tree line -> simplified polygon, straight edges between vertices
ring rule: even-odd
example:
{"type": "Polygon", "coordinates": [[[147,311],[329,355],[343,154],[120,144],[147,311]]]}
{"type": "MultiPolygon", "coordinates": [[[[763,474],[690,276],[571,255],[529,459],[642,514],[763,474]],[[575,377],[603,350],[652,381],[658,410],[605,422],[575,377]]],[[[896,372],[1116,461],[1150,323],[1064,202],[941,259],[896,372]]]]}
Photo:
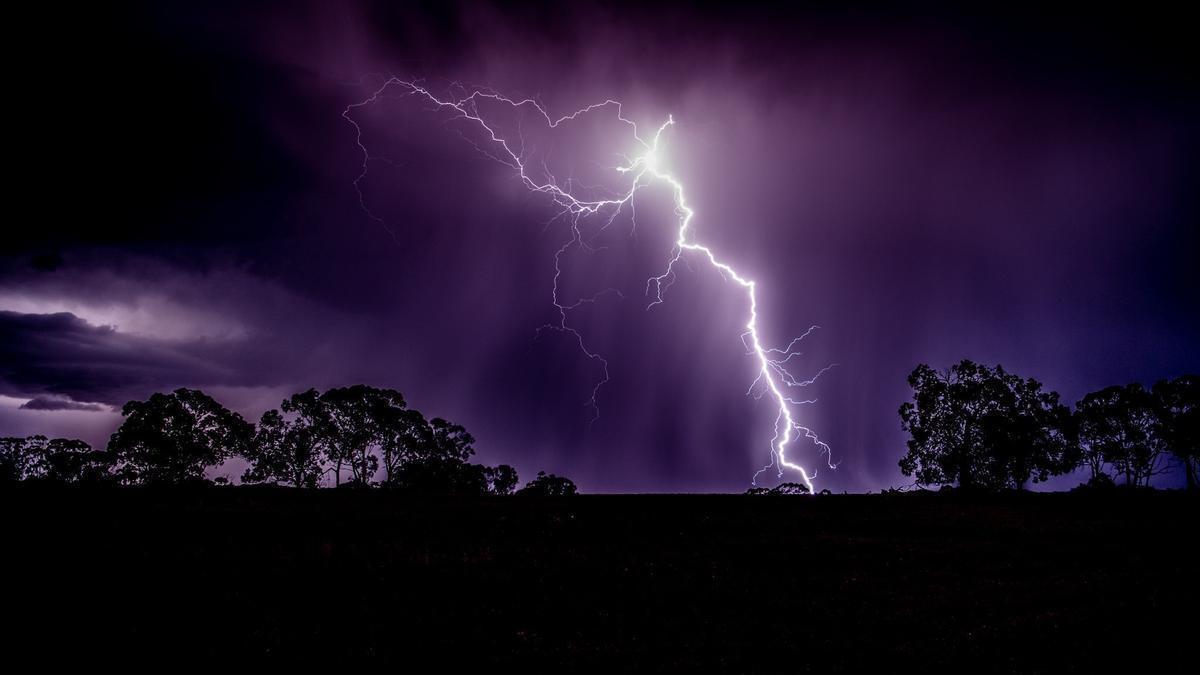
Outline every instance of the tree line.
{"type": "MultiPolygon", "coordinates": [[[[475,440],[462,426],[408,407],[400,391],[357,385],[320,392],[314,389],[292,395],[253,425],[200,390],[180,389],[123,405],[123,422],[102,450],[79,440],[40,436],[0,438],[0,480],[134,485],[203,483],[209,470],[236,456],[248,462],[241,483],[315,488],[331,482],[335,486],[378,486],[431,495],[576,494],[571,480],[542,472],[518,491],[519,478],[513,466],[471,464],[475,440]]],[[[914,398],[900,407],[901,428],[910,435],[899,469],[919,485],[951,485],[967,489],[1020,489],[1082,468],[1091,473],[1087,485],[1149,487],[1152,477],[1168,470],[1172,461],[1182,469],[1188,489],[1200,488],[1200,377],[1192,375],[1161,381],[1148,389],[1137,383],[1110,387],[1086,395],[1071,409],[1034,379],[965,360],[941,372],[921,363],[908,377],[914,398]]],[[[753,489],[753,493],[789,494],[808,491],[802,485],[786,484],[773,490],[753,489]]]]}
{"type": "Polygon", "coordinates": [[[902,429],[910,434],[905,455],[898,463],[904,476],[915,476],[917,485],[950,485],[970,489],[1020,489],[1082,468],[1090,472],[1087,485],[1149,487],[1152,477],[1168,471],[1173,461],[1183,471],[1188,489],[1200,487],[1200,376],[1188,375],[1158,382],[1149,389],[1138,383],[1114,386],[1085,395],[1072,409],[1060,402],[1059,393],[1045,390],[1036,379],[1019,377],[998,365],[993,368],[965,360],[942,372],[922,363],[907,377],[914,397],[899,408],[902,429]]]}
{"type": "MultiPolygon", "coordinates": [[[[241,478],[243,484],[271,484],[313,489],[331,482],[336,487],[382,486],[425,495],[569,495],[578,492],[572,480],[543,472],[518,490],[519,473],[510,465],[487,466],[470,462],[476,441],[463,426],[438,418],[427,419],[419,410],[408,407],[400,391],[356,385],[319,392],[313,388],[283,400],[279,408],[265,412],[256,426],[199,390],[181,389],[126,403],[121,410],[124,420],[104,449],[93,449],[84,441],[40,436],[0,438],[0,480],[133,485],[208,483],[207,471],[233,457],[244,458],[248,466],[241,478]]],[[[211,482],[228,483],[224,477],[211,482]]]]}

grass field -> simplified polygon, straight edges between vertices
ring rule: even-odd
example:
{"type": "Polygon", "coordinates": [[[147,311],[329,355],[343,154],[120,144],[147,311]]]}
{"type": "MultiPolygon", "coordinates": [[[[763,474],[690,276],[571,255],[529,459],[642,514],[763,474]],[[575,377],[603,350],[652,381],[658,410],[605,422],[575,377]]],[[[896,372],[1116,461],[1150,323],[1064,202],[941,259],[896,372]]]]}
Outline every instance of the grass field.
{"type": "Polygon", "coordinates": [[[415,500],[384,491],[223,488],[175,490],[18,487],[0,490],[5,517],[9,652],[116,662],[166,659],[166,663],[259,660],[341,665],[369,657],[420,671],[461,669],[477,665],[535,670],[859,671],[863,670],[1090,671],[1129,662],[1143,668],[1195,658],[1200,581],[1195,554],[1200,499],[1180,493],[1094,493],[969,496],[934,494],[791,497],[701,496],[606,496],[415,500]]]}

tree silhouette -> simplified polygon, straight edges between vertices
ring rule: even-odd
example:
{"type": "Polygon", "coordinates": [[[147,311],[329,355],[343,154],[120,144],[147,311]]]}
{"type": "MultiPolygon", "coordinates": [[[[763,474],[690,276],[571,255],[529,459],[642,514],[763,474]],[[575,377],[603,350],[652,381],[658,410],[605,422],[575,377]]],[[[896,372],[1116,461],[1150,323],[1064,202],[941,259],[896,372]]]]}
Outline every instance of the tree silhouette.
{"type": "Polygon", "coordinates": [[[380,453],[398,451],[400,447],[395,436],[395,430],[405,424],[413,423],[414,417],[407,413],[404,398],[398,391],[361,385],[328,390],[319,397],[319,413],[330,439],[327,452],[335,466],[335,483],[340,484],[342,465],[350,468],[353,484],[368,485],[378,470],[380,453]]]}
{"type": "MultiPolygon", "coordinates": [[[[110,438],[106,451],[95,451],[82,441],[41,437],[0,438],[0,481],[45,480],[67,483],[113,481],[128,484],[175,484],[204,481],[205,471],[238,454],[248,461],[242,483],[269,482],[307,488],[320,487],[325,473],[334,473],[334,485],[340,485],[342,468],[350,469],[350,485],[369,486],[382,467],[384,475],[381,485],[420,494],[477,496],[513,494],[520,477],[509,464],[492,467],[467,462],[475,453],[473,436],[462,426],[437,417],[429,421],[418,411],[407,408],[403,396],[395,390],[356,385],[322,392],[312,389],[288,397],[278,409],[265,412],[256,427],[199,390],[178,389],[170,393],[155,393],[145,401],[129,401],[122,409],[123,423],[110,438]]],[[[520,491],[526,494],[575,494],[576,488],[569,479],[542,473],[520,491]]],[[[212,482],[228,485],[227,477],[212,482]]]]}
{"type": "Polygon", "coordinates": [[[905,475],[915,475],[919,485],[956,483],[960,488],[1023,488],[1028,481],[1038,482],[1069,470],[1074,461],[1069,411],[1059,403],[1057,393],[1041,391],[1041,383],[1008,373],[1000,366],[991,368],[966,360],[941,373],[922,363],[907,378],[915,400],[903,404],[899,411],[903,430],[909,432],[908,451],[898,464],[905,475]]]}
{"type": "Polygon", "coordinates": [[[1200,486],[1200,376],[1186,375],[1175,379],[1160,381],[1154,385],[1153,391],[1158,409],[1159,421],[1158,433],[1167,447],[1182,463],[1188,489],[1193,490],[1200,486]]]}
{"type": "Polygon", "coordinates": [[[45,436],[28,438],[16,437],[6,437],[0,438],[0,480],[9,481],[18,481],[25,480],[30,474],[30,468],[33,463],[34,458],[29,448],[31,440],[39,438],[45,440],[45,436]]]}
{"type": "Polygon", "coordinates": [[[40,434],[24,438],[0,438],[0,476],[5,480],[43,480],[62,483],[98,483],[112,480],[113,456],[107,452],[94,450],[85,441],[62,438],[48,439],[40,434]]]}
{"type": "Polygon", "coordinates": [[[484,467],[484,474],[488,484],[488,490],[491,494],[500,495],[508,495],[512,494],[519,480],[517,471],[509,465],[502,464],[495,467],[484,467]]]}
{"type": "Polygon", "coordinates": [[[511,466],[505,465],[494,467],[468,463],[451,457],[428,457],[400,464],[386,486],[413,494],[429,495],[480,496],[487,494],[502,495],[511,494],[518,480],[517,472],[511,466]]]}
{"type": "Polygon", "coordinates": [[[397,484],[398,473],[403,465],[414,462],[427,461],[433,458],[434,436],[432,426],[419,411],[407,409],[391,411],[377,423],[377,428],[384,472],[384,483],[390,485],[397,484]]]}
{"type": "Polygon", "coordinates": [[[388,485],[412,494],[425,495],[475,496],[488,494],[488,482],[485,472],[486,467],[446,457],[430,457],[405,463],[399,466],[388,485]]]}
{"type": "Polygon", "coordinates": [[[255,439],[244,454],[250,465],[242,479],[246,482],[280,482],[298,486],[317,486],[325,472],[334,472],[338,486],[342,466],[351,468],[351,485],[370,485],[381,468],[383,473],[382,485],[418,494],[457,495],[510,494],[518,481],[516,471],[509,466],[489,467],[466,462],[474,453],[474,439],[464,427],[439,418],[428,420],[418,411],[406,407],[400,392],[359,385],[320,393],[312,389],[283,400],[280,410],[264,412],[255,439]]]}
{"type": "Polygon", "coordinates": [[[804,484],[792,482],[785,482],[770,490],[768,494],[777,495],[798,495],[811,494],[811,490],[804,484]]]}
{"type": "Polygon", "coordinates": [[[474,453],[474,438],[464,427],[439,418],[426,422],[424,417],[414,411],[408,411],[397,419],[398,426],[388,430],[387,441],[382,446],[388,470],[384,485],[417,494],[464,495],[511,494],[518,480],[517,472],[510,466],[490,467],[466,462],[474,453]]]}
{"type": "MultiPolygon", "coordinates": [[[[354,386],[327,390],[319,399],[319,412],[330,437],[328,452],[335,465],[335,484],[340,485],[343,465],[351,471],[351,484],[368,485],[378,469],[378,457],[370,451],[377,435],[371,416],[372,409],[380,405],[375,399],[379,390],[365,385],[354,386]]],[[[404,405],[401,397],[398,404],[404,405]]]]}
{"type": "Polygon", "coordinates": [[[577,494],[577,489],[574,483],[570,479],[539,471],[536,478],[517,491],[517,495],[540,496],[567,496],[577,494]]]}
{"type": "Polygon", "coordinates": [[[1158,434],[1159,418],[1156,398],[1139,383],[1124,386],[1113,386],[1087,395],[1076,404],[1075,416],[1082,450],[1081,464],[1090,468],[1093,478],[1103,472],[1106,464],[1129,486],[1148,486],[1151,477],[1163,471],[1164,444],[1158,434]]]}
{"type": "Polygon", "coordinates": [[[491,467],[468,463],[467,459],[474,454],[474,438],[461,426],[436,417],[426,424],[420,414],[406,418],[412,427],[403,432],[413,442],[412,451],[404,453],[403,459],[389,475],[385,485],[418,494],[465,495],[511,494],[518,481],[517,472],[509,465],[491,467]],[[418,423],[423,424],[423,428],[417,428],[418,423]]]}
{"type": "MultiPolygon", "coordinates": [[[[417,464],[431,464],[430,469],[439,474],[444,474],[448,471],[463,471],[462,467],[454,467],[455,463],[463,465],[474,452],[474,439],[463,426],[438,418],[427,421],[420,412],[411,409],[397,411],[379,419],[376,423],[385,474],[384,484],[397,486],[405,482],[399,479],[398,474],[402,467],[417,464]],[[439,469],[432,465],[447,464],[439,469]]],[[[408,471],[406,480],[412,480],[414,471],[408,471]]]]}
{"type": "Polygon", "coordinates": [[[254,428],[239,415],[227,409],[203,392],[180,388],[169,394],[155,393],[146,402],[130,401],[121,410],[125,419],[121,426],[111,437],[108,447],[118,464],[122,480],[129,483],[178,483],[202,480],[206,467],[216,465],[235,454],[244,454],[253,437],[254,428]]]}
{"type": "Polygon", "coordinates": [[[280,410],[297,436],[297,441],[305,441],[312,447],[304,452],[311,454],[314,461],[318,461],[323,475],[330,472],[334,473],[335,485],[339,482],[341,471],[341,454],[335,449],[338,448],[336,431],[326,407],[322,402],[320,392],[311,388],[303,392],[294,394],[281,402],[280,410]]]}
{"type": "Polygon", "coordinates": [[[1003,372],[998,365],[994,374],[1005,385],[998,388],[994,409],[984,416],[982,438],[988,463],[988,475],[992,477],[992,487],[1007,487],[1024,489],[1029,482],[1044,482],[1052,475],[1059,475],[1072,470],[1078,461],[1076,436],[1070,410],[1059,402],[1058,392],[1044,392],[1040,383],[1031,378],[1025,379],[1003,372]]]}
{"type": "Polygon", "coordinates": [[[475,439],[466,430],[463,426],[451,423],[441,418],[435,418],[430,421],[432,433],[433,450],[437,456],[456,459],[460,461],[465,461],[476,452],[473,446],[475,439]]]}
{"type": "Polygon", "coordinates": [[[287,419],[279,410],[269,410],[262,415],[253,441],[248,447],[244,456],[251,464],[242,477],[243,482],[285,482],[297,487],[316,488],[326,470],[322,443],[318,439],[318,429],[308,418],[297,416],[287,419]]]}
{"type": "Polygon", "coordinates": [[[65,483],[101,483],[113,480],[112,469],[115,461],[110,452],[92,449],[90,445],[81,440],[58,438],[47,442],[42,457],[44,479],[65,483]]]}

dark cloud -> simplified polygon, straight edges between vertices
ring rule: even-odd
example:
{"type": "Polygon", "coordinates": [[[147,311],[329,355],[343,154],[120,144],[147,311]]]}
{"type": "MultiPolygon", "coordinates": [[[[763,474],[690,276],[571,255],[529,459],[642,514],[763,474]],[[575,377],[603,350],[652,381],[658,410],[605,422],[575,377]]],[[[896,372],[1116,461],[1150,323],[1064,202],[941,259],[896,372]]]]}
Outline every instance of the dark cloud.
{"type": "Polygon", "coordinates": [[[212,265],[202,272],[180,268],[156,259],[108,252],[102,255],[79,251],[68,256],[69,263],[53,274],[15,270],[0,278],[0,324],[0,395],[56,398],[120,407],[124,402],[178,386],[258,388],[294,383],[306,375],[321,380],[328,369],[310,360],[333,343],[353,352],[362,329],[356,318],[299,297],[271,281],[227,265],[212,265]]]}
{"type": "Polygon", "coordinates": [[[94,401],[118,406],[144,392],[167,388],[176,383],[194,381],[199,386],[223,382],[236,376],[233,368],[212,353],[213,349],[202,343],[170,344],[123,334],[108,326],[93,326],[70,313],[28,314],[0,311],[0,351],[4,356],[4,365],[0,373],[0,392],[11,397],[43,392],[76,401],[94,401]]]}
{"type": "Polygon", "coordinates": [[[22,404],[19,408],[25,410],[58,411],[65,410],[99,412],[111,410],[111,407],[93,403],[80,402],[60,397],[36,397],[22,404]]]}

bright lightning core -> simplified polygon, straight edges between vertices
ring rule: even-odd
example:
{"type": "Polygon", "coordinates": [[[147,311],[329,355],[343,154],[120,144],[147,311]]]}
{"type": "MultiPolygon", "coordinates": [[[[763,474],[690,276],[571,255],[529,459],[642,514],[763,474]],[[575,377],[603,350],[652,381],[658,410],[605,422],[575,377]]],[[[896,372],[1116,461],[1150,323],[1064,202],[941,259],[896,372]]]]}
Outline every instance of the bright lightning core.
{"type": "MultiPolygon", "coordinates": [[[[812,479],[816,476],[790,458],[788,452],[793,441],[802,437],[812,442],[828,467],[834,468],[829,447],[813,431],[798,422],[793,408],[815,400],[794,398],[792,391],[810,385],[833,365],[827,366],[810,379],[798,379],[786,368],[800,342],[815,329],[815,325],[781,349],[764,347],[759,331],[759,317],[755,282],[721,260],[710,248],[698,241],[691,225],[695,213],[687,201],[683,184],[662,167],[661,142],[665,131],[676,123],[670,115],[648,140],[639,135],[636,123],[624,116],[621,103],[610,99],[553,119],[540,103],[532,99],[514,100],[487,90],[475,89],[461,96],[441,98],[419,83],[389,78],[368,99],[348,106],[342,115],[355,129],[357,143],[363,155],[362,171],[354,183],[357,190],[373,158],[362,140],[362,131],[352,112],[392,93],[415,96],[454,117],[475,124],[489,143],[476,149],[513,169],[529,190],[548,195],[560,210],[555,218],[565,218],[570,227],[572,238],[557,251],[552,296],[560,321],[544,327],[571,335],[585,355],[603,366],[604,375],[595,385],[588,403],[598,416],[597,398],[599,390],[608,380],[607,360],[589,348],[582,334],[568,323],[571,310],[594,301],[605,292],[565,304],[559,297],[562,255],[573,247],[589,249],[580,226],[585,218],[600,217],[606,227],[627,207],[633,209],[633,199],[638,190],[656,182],[664,183],[672,192],[679,227],[671,254],[662,273],[647,280],[648,309],[663,302],[663,295],[675,279],[675,267],[686,254],[698,256],[745,291],[749,310],[742,339],[748,354],[755,359],[758,373],[748,392],[757,398],[768,397],[777,407],[770,452],[771,462],[754,474],[753,482],[764,472],[774,468],[780,478],[786,469],[796,471],[811,493],[815,490],[812,479]],[[526,155],[524,137],[510,138],[484,113],[488,105],[532,110],[553,129],[587,114],[611,109],[619,122],[628,127],[640,154],[612,169],[629,179],[627,190],[600,198],[580,193],[571,180],[558,181],[543,163],[539,174],[526,155]]],[[[367,207],[359,189],[360,203],[371,218],[379,220],[367,207]]]]}
{"type": "Polygon", "coordinates": [[[645,152],[640,158],[641,163],[649,172],[656,173],[658,170],[658,154],[657,149],[652,149],[645,152]]]}

